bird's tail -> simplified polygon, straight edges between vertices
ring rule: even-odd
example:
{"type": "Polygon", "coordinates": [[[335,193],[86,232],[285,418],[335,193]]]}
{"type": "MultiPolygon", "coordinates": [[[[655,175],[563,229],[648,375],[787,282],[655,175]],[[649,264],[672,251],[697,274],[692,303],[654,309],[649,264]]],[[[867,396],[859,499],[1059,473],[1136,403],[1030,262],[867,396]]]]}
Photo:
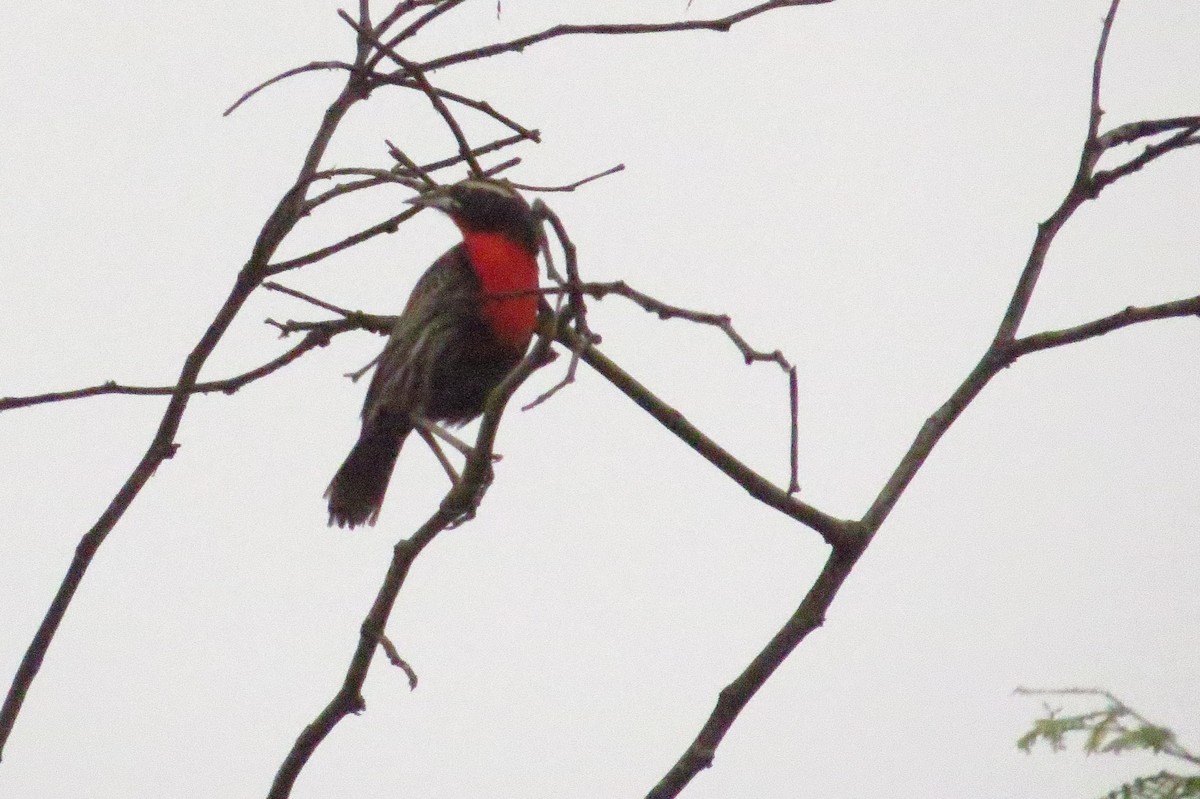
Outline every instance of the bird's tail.
{"type": "Polygon", "coordinates": [[[391,474],[404,441],[411,429],[409,423],[398,424],[391,420],[379,419],[365,426],[358,440],[332,480],[325,494],[329,504],[329,525],[354,527],[363,524],[374,525],[379,515],[391,474]]]}

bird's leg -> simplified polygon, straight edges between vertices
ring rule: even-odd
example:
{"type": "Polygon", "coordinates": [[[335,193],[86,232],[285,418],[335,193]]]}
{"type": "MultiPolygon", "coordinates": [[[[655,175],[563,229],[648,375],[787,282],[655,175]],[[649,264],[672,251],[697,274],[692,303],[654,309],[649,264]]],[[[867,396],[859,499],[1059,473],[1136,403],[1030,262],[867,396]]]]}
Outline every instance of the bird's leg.
{"type": "Polygon", "coordinates": [[[378,363],[382,354],[378,355],[365,365],[359,369],[345,374],[344,376],[350,378],[351,382],[356,382],[373,367],[378,363]]]}
{"type": "Polygon", "coordinates": [[[436,428],[436,426],[425,421],[425,425],[417,425],[417,431],[422,438],[434,453],[448,476],[453,485],[457,485],[460,479],[458,474],[444,453],[430,429],[431,427],[436,428]]]}
{"type": "MultiPolygon", "coordinates": [[[[413,413],[411,420],[417,429],[443,440],[466,458],[471,457],[474,453],[474,449],[441,426],[422,416],[413,413]]],[[[494,462],[499,462],[503,456],[493,453],[490,459],[494,462]]]]}

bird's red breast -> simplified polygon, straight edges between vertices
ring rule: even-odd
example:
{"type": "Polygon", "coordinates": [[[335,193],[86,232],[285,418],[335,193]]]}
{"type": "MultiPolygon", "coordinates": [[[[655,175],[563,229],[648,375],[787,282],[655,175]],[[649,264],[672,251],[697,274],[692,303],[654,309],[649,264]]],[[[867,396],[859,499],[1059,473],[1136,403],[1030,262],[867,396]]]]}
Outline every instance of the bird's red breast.
{"type": "Polygon", "coordinates": [[[496,298],[496,296],[525,291],[532,291],[538,289],[538,268],[535,256],[519,243],[500,233],[492,232],[464,231],[464,239],[470,260],[480,279],[484,296],[482,314],[497,337],[515,350],[522,351],[527,347],[536,325],[538,296],[532,293],[524,296],[496,298]]]}

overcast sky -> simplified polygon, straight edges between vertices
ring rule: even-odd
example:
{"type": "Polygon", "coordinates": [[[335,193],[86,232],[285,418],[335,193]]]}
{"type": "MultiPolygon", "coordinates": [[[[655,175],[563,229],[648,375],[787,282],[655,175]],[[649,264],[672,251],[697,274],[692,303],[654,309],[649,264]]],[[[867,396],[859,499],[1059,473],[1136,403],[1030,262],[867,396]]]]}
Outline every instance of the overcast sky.
{"type": "MultiPolygon", "coordinates": [[[[515,181],[557,185],[621,162],[628,170],[571,195],[546,195],[576,240],[585,277],[625,281],[671,303],[729,314],[754,346],[782,349],[799,368],[802,498],[837,517],[861,516],[920,426],[973,365],[992,336],[1039,223],[1056,207],[1075,173],[1104,2],[838,2],[761,16],[725,34],[561,40],[434,76],[543,132],[543,145],[522,144],[515,181]]],[[[1017,686],[1103,685],[1200,747],[1200,593],[1197,321],[1150,324],[1026,359],[997,378],[945,437],[848,581],[826,619],[755,698],[686,797],[1092,797],[1171,762],[1018,752],[1013,743],[1042,708],[1010,693],[1017,686]]],[[[757,504],[593,373],[529,414],[515,409],[559,378],[556,366],[524,386],[499,433],[497,478],[475,522],[440,536],[414,568],[387,629],[422,680],[416,692],[379,657],[365,687],[367,713],[344,720],[301,775],[294,797],[641,797],[683,752],[725,686],[793,611],[827,553],[818,536],[757,504]]],[[[336,691],[394,545],[426,517],[447,486],[434,460],[416,441],[405,449],[378,526],[352,532],[327,528],[322,491],[356,436],[363,389],[341,376],[369,361],[383,342],[364,333],[346,337],[233,396],[195,397],[179,433],[180,453],[162,466],[97,556],[34,685],[0,765],[0,795],[15,797],[262,797],[291,742],[336,691]]],[[[227,293],[266,215],[290,182],[342,75],[307,74],[272,88],[226,119],[220,113],[250,85],[309,60],[352,59],[353,39],[330,1],[43,3],[0,4],[0,396],[102,383],[169,384],[227,293]]],[[[79,542],[148,445],[166,400],[116,396],[0,414],[0,669],[6,687],[79,542]]],[[[1124,308],[1197,294],[1200,151],[1181,152],[1120,183],[1077,214],[1055,246],[1022,332],[1076,324],[1124,308]]],[[[787,485],[787,381],[773,365],[748,367],[716,332],[651,318],[615,297],[593,305],[606,352],[746,462],[787,485]]],[[[1104,92],[1105,124],[1200,113],[1200,7],[1175,0],[1128,0],[1114,28],[1104,92]]],[[[418,273],[458,235],[445,219],[426,213],[400,231],[282,279],[340,306],[396,313],[418,273]]],[[[569,21],[670,19],[725,14],[739,2],[539,2],[474,0],[429,29],[408,53],[421,59],[569,21]]],[[[426,161],[454,148],[422,98],[381,91],[347,120],[326,165],[387,166],[386,137],[426,161]]],[[[254,296],[203,374],[216,379],[259,365],[288,347],[262,320],[325,316],[278,293],[254,296]]],[[[280,257],[297,256],[397,212],[404,193],[388,189],[329,205],[285,242],[280,257]]],[[[483,120],[467,126],[479,143],[500,132],[483,120]]]]}

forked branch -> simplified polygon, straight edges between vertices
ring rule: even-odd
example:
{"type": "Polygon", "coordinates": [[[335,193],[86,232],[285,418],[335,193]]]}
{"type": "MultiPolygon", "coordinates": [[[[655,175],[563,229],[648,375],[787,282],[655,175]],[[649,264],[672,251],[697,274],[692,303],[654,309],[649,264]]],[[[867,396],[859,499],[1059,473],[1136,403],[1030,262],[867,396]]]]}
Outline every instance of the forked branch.
{"type": "Polygon", "coordinates": [[[846,578],[939,440],[995,375],[1027,353],[1073,343],[1146,321],[1196,315],[1200,307],[1200,296],[1143,308],[1133,308],[1065,330],[1045,332],[1020,339],[1015,338],[1056,234],[1083,203],[1096,197],[1105,186],[1156,158],[1191,144],[1197,129],[1191,116],[1168,126],[1159,121],[1137,123],[1105,142],[1100,138],[1100,91],[1104,56],[1120,0],[1112,0],[1104,21],[1094,63],[1091,108],[1077,176],[1058,209],[1039,227],[1031,250],[995,336],[978,363],[946,401],[930,416],[860,521],[837,523],[842,535],[831,541],[832,551],[824,568],[790,619],[753,660],[746,670],[720,693],[716,705],[693,743],[648,795],[648,799],[670,799],[678,795],[696,774],[711,764],[717,746],[748,701],[809,632],[819,626],[846,578]],[[1164,143],[1147,148],[1149,152],[1108,173],[1096,173],[1096,165],[1105,148],[1122,136],[1159,134],[1165,130],[1178,131],[1164,143]]]}

